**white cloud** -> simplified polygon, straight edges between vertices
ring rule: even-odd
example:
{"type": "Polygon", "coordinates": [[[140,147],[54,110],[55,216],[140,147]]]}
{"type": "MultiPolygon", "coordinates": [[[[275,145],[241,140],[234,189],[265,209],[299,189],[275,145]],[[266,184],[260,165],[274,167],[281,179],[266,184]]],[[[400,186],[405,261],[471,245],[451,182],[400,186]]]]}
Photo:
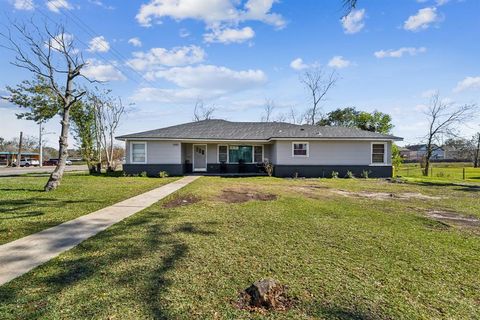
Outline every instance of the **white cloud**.
{"type": "MultiPolygon", "coordinates": [[[[50,42],[50,46],[54,49],[58,51],[62,51],[61,44],[63,43],[67,46],[73,43],[74,39],[73,34],[64,33],[63,34],[59,34],[54,37],[53,40],[51,37],[48,41],[50,42]]],[[[48,43],[45,43],[45,47],[48,47],[48,43]]],[[[74,54],[78,53],[78,51],[74,51],[76,52],[71,52],[74,54]]]]}
{"type": "Polygon", "coordinates": [[[410,16],[404,23],[404,29],[411,31],[417,31],[421,30],[426,29],[433,23],[439,21],[439,18],[437,14],[437,8],[433,7],[428,7],[419,10],[416,15],[410,16]]]}
{"type": "Polygon", "coordinates": [[[237,91],[255,87],[266,82],[267,78],[263,71],[259,70],[248,70],[236,71],[223,66],[207,65],[200,65],[196,66],[176,67],[165,70],[157,71],[156,76],[163,78],[183,88],[194,88],[206,90],[237,91]]]}
{"type": "Polygon", "coordinates": [[[438,90],[436,89],[431,89],[424,91],[421,93],[421,97],[424,98],[431,98],[433,95],[438,93],[438,90]]]}
{"type": "Polygon", "coordinates": [[[190,36],[190,32],[186,29],[185,28],[181,28],[179,31],[179,35],[181,38],[185,38],[189,36],[190,36]]]}
{"type": "Polygon", "coordinates": [[[104,36],[99,36],[92,38],[90,42],[89,43],[89,47],[87,50],[87,51],[92,52],[108,52],[110,49],[110,45],[106,39],[105,40],[104,36]]]}
{"type": "Polygon", "coordinates": [[[267,78],[263,71],[259,70],[233,70],[223,66],[207,65],[176,67],[165,70],[158,71],[154,73],[156,78],[162,78],[176,85],[178,88],[154,88],[150,87],[138,89],[131,98],[135,101],[152,102],[189,103],[198,98],[207,99],[217,98],[228,94],[256,88],[266,82],[267,78]]]}
{"type": "Polygon", "coordinates": [[[253,29],[249,27],[245,27],[241,29],[229,28],[225,28],[221,29],[219,28],[215,28],[209,33],[204,34],[204,41],[211,43],[223,43],[227,44],[232,43],[241,43],[253,38],[255,34],[253,29]]]}
{"type": "Polygon", "coordinates": [[[141,41],[138,37],[135,37],[130,39],[129,38],[128,43],[135,47],[140,47],[142,46],[142,42],[141,41]]]}
{"type": "Polygon", "coordinates": [[[441,6],[446,4],[451,1],[449,0],[436,0],[436,4],[437,6],[441,6]]]}
{"type": "Polygon", "coordinates": [[[299,71],[305,69],[309,67],[308,65],[304,63],[302,58],[297,58],[293,60],[292,60],[290,64],[290,67],[295,70],[299,71]]]}
{"type": "Polygon", "coordinates": [[[341,19],[341,22],[343,27],[346,34],[353,34],[358,32],[362,30],[365,25],[364,21],[365,15],[365,9],[360,9],[362,10],[353,10],[346,16],[341,19]]]}
{"type": "Polygon", "coordinates": [[[73,8],[67,0],[50,0],[46,2],[47,8],[51,11],[57,13],[59,13],[61,9],[65,9],[68,10],[73,9],[73,8]]]}
{"type": "Polygon", "coordinates": [[[243,2],[235,0],[151,0],[146,4],[141,5],[140,9],[136,17],[137,21],[144,26],[151,26],[153,22],[161,23],[161,19],[165,17],[169,17],[176,20],[193,19],[204,21],[209,26],[224,24],[235,24],[246,21],[251,20],[259,21],[273,25],[278,28],[284,27],[285,22],[281,15],[271,12],[273,4],[277,0],[249,0],[242,6],[243,2]]]}
{"type": "Polygon", "coordinates": [[[470,89],[475,89],[479,90],[480,88],[480,76],[476,77],[472,77],[470,76],[468,77],[467,77],[461,81],[456,84],[458,85],[454,88],[454,92],[459,92],[470,89]]]}
{"type": "Polygon", "coordinates": [[[335,56],[328,62],[328,66],[334,68],[338,68],[338,69],[347,67],[351,65],[351,63],[350,61],[345,59],[341,56],[335,56]]]}
{"type": "Polygon", "coordinates": [[[116,8],[110,5],[106,5],[103,1],[99,0],[89,0],[87,1],[95,5],[96,5],[105,9],[112,10],[116,8]]]}
{"type": "Polygon", "coordinates": [[[175,47],[170,50],[163,48],[153,48],[146,52],[133,52],[133,58],[128,61],[129,65],[135,69],[141,71],[146,71],[158,69],[165,66],[170,66],[168,67],[187,65],[202,62],[205,57],[205,53],[203,49],[194,45],[189,46],[175,47]]]}
{"type": "Polygon", "coordinates": [[[386,57],[395,58],[400,58],[404,55],[407,54],[411,56],[414,56],[420,53],[424,53],[428,50],[424,47],[415,48],[413,47],[402,47],[402,48],[395,50],[382,50],[374,52],[375,57],[380,58],[388,58],[386,57]]]}
{"type": "Polygon", "coordinates": [[[34,4],[33,0],[14,0],[13,4],[15,9],[19,10],[23,10],[28,11],[34,10],[34,4]]]}
{"type": "Polygon", "coordinates": [[[115,67],[116,63],[112,62],[109,64],[98,61],[93,59],[87,61],[87,65],[81,70],[81,74],[90,79],[90,80],[105,81],[115,81],[126,80],[126,77],[122,73],[122,72],[115,67]]]}

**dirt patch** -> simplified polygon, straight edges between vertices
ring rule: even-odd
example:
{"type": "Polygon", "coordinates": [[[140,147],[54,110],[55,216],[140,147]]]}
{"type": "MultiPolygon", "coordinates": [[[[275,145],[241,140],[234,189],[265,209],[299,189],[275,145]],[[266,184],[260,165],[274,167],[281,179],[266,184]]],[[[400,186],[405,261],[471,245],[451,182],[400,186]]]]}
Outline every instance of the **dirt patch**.
{"type": "Polygon", "coordinates": [[[478,227],[480,226],[480,221],[478,218],[470,217],[466,217],[456,212],[448,211],[436,210],[432,210],[427,212],[427,216],[434,219],[439,221],[461,225],[465,226],[478,227]]]}
{"type": "Polygon", "coordinates": [[[411,199],[432,200],[436,200],[441,199],[441,197],[431,196],[426,195],[419,193],[396,193],[374,192],[353,192],[342,190],[332,190],[331,191],[337,194],[342,195],[348,197],[352,197],[367,198],[377,200],[403,199],[411,199]]]}
{"type": "Polygon", "coordinates": [[[264,279],[254,283],[249,287],[239,293],[239,297],[235,304],[236,307],[242,310],[246,310],[254,312],[265,313],[268,311],[285,311],[291,308],[294,301],[287,293],[288,287],[279,283],[272,279],[264,279]]]}
{"type": "Polygon", "coordinates": [[[253,190],[245,189],[247,190],[229,189],[224,189],[219,197],[219,200],[224,202],[231,203],[240,203],[247,202],[252,200],[263,201],[271,201],[277,199],[277,195],[267,193],[263,193],[253,190]]]}
{"type": "Polygon", "coordinates": [[[200,198],[194,195],[183,195],[175,198],[169,201],[164,204],[163,205],[164,208],[173,208],[192,204],[196,203],[200,201],[200,198]]]}

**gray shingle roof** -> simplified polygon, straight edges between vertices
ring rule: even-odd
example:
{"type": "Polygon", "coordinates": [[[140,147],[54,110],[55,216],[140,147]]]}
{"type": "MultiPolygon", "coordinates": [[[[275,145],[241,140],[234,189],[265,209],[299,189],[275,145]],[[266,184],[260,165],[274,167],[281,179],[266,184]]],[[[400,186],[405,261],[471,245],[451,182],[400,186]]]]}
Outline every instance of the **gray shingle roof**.
{"type": "Polygon", "coordinates": [[[399,137],[361,130],[356,128],[303,125],[298,125],[281,122],[233,122],[222,120],[212,119],[188,123],[142,132],[123,135],[116,138],[121,140],[128,139],[154,138],[161,139],[187,139],[210,140],[266,140],[282,138],[290,138],[294,139],[305,138],[329,138],[333,139],[337,138],[346,139],[381,139],[402,140],[404,139],[399,137]]]}

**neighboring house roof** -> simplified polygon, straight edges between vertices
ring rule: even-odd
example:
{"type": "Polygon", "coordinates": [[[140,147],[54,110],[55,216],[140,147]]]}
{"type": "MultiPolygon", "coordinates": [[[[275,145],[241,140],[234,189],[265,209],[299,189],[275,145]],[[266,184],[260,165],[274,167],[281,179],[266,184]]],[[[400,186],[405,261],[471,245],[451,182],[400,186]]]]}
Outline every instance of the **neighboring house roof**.
{"type": "Polygon", "coordinates": [[[281,122],[234,122],[212,119],[182,124],[164,128],[119,136],[116,138],[121,140],[130,139],[175,139],[210,140],[267,140],[287,138],[290,139],[313,139],[317,138],[334,139],[364,139],[403,140],[403,138],[362,130],[356,128],[336,127],[308,125],[299,125],[281,122]]]}
{"type": "MultiPolygon", "coordinates": [[[[410,145],[405,147],[411,151],[425,151],[426,149],[426,144],[419,144],[415,145],[410,145]]],[[[434,144],[432,145],[434,151],[439,150],[443,150],[443,148],[434,144]]]]}

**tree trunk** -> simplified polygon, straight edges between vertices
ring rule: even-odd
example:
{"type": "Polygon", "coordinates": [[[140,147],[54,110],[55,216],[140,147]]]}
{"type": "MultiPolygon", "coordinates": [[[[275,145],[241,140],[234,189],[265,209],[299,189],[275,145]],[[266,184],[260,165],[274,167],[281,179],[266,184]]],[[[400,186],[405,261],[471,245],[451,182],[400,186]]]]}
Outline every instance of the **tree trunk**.
{"type": "Polygon", "coordinates": [[[61,123],[62,124],[61,135],[59,139],[59,160],[56,167],[52,173],[47,183],[44,188],[45,191],[50,191],[56,189],[59,185],[65,169],[66,163],[68,156],[68,143],[69,121],[69,108],[65,108],[63,112],[61,123]]]}
{"type": "Polygon", "coordinates": [[[433,153],[431,140],[430,139],[426,147],[425,161],[425,165],[423,173],[423,176],[428,176],[430,165],[430,161],[432,154],[433,153]]]}
{"type": "Polygon", "coordinates": [[[478,133],[477,136],[477,144],[475,153],[474,166],[476,168],[478,168],[480,165],[480,133],[478,133]]]}

